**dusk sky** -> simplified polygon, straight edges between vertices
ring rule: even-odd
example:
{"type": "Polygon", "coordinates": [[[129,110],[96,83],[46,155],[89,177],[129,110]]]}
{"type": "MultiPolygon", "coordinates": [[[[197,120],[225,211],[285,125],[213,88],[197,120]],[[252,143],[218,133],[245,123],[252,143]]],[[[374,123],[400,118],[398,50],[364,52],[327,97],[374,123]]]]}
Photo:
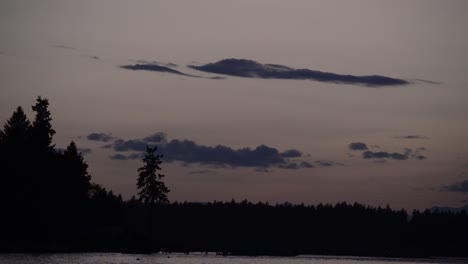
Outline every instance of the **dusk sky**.
{"type": "Polygon", "coordinates": [[[128,198],[136,194],[137,168],[141,166],[141,149],[147,144],[158,144],[166,158],[162,166],[171,201],[242,200],[315,204],[345,201],[409,209],[442,206],[458,207],[468,203],[468,18],[468,1],[394,0],[313,1],[305,0],[200,1],[48,0],[0,0],[0,120],[3,125],[19,104],[24,107],[30,119],[35,118],[31,108],[38,95],[49,99],[57,148],[64,148],[72,139],[81,148],[89,165],[93,181],[128,198]],[[366,83],[368,79],[345,75],[361,76],[380,75],[393,82],[366,83]],[[235,64],[236,74],[220,74],[228,62],[235,64]],[[323,74],[314,71],[334,73],[329,80],[308,77],[323,74]],[[285,71],[291,75],[305,72],[307,77],[281,78],[285,71]],[[157,65],[159,70],[136,70],[140,68],[157,65]],[[245,67],[254,60],[259,70],[245,67]],[[226,59],[244,59],[249,61],[232,60],[205,66],[226,59]],[[163,67],[180,73],[160,72],[163,67]]]}

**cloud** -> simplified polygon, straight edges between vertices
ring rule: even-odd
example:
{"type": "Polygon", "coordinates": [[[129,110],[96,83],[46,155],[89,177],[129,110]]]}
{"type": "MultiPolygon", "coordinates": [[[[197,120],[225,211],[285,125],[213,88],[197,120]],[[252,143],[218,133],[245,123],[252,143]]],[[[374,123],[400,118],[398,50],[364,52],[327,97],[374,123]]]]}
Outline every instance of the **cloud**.
{"type": "Polygon", "coordinates": [[[302,155],[303,154],[299,151],[294,149],[291,149],[286,151],[282,153],[281,152],[281,156],[285,158],[290,158],[301,157],[302,155]]]}
{"type": "Polygon", "coordinates": [[[419,135],[407,135],[405,136],[398,136],[395,138],[406,139],[428,139],[428,137],[419,135]]]}
{"type": "MultiPolygon", "coordinates": [[[[125,140],[119,139],[110,144],[103,146],[112,149],[117,152],[136,152],[129,155],[125,155],[120,153],[110,156],[111,159],[120,160],[141,159],[143,151],[146,151],[146,146],[157,144],[158,148],[158,152],[164,154],[163,159],[168,162],[175,161],[179,161],[188,164],[194,163],[206,165],[213,165],[219,167],[244,167],[265,168],[274,167],[288,169],[313,168],[313,164],[300,159],[304,157],[299,150],[291,149],[281,152],[275,148],[265,145],[261,145],[254,148],[246,148],[234,149],[224,145],[210,146],[200,145],[193,141],[173,139],[168,142],[166,133],[159,132],[142,139],[137,139],[125,140]]],[[[320,166],[325,166],[324,163],[316,163],[320,166]]],[[[330,166],[337,164],[331,162],[330,166]]]]}
{"type": "Polygon", "coordinates": [[[139,151],[141,152],[146,151],[146,148],[148,144],[146,141],[136,140],[128,140],[126,141],[121,139],[117,139],[119,140],[114,141],[113,148],[116,151],[139,151]]]}
{"type": "Polygon", "coordinates": [[[97,141],[106,142],[110,141],[114,139],[110,134],[98,133],[92,133],[88,135],[87,134],[87,139],[93,141],[97,141]]]}
{"type": "Polygon", "coordinates": [[[124,65],[120,66],[120,68],[131,70],[138,70],[153,71],[167,73],[174,74],[191,77],[201,77],[184,73],[166,66],[163,66],[156,63],[142,63],[144,64],[124,65]]]}
{"type": "Polygon", "coordinates": [[[340,166],[344,166],[344,164],[337,162],[326,160],[318,160],[313,163],[317,164],[319,166],[323,167],[340,166]]]}
{"type": "Polygon", "coordinates": [[[158,143],[167,142],[167,134],[163,132],[158,132],[145,138],[143,140],[147,142],[158,143]]]}
{"type": "Polygon", "coordinates": [[[217,172],[212,170],[197,170],[195,171],[191,171],[187,173],[191,175],[198,174],[217,174],[217,172]]]}
{"type": "Polygon", "coordinates": [[[442,84],[441,82],[428,80],[422,79],[414,79],[417,81],[424,83],[438,85],[442,84]]]}
{"type": "Polygon", "coordinates": [[[468,193],[468,180],[464,180],[464,181],[452,184],[448,186],[444,186],[442,189],[445,191],[454,192],[460,192],[466,194],[468,193]]]}
{"type": "Polygon", "coordinates": [[[363,150],[368,150],[368,148],[366,144],[361,142],[353,142],[349,144],[349,149],[354,150],[352,151],[363,150]]]}
{"type": "Polygon", "coordinates": [[[139,60],[129,60],[135,62],[138,64],[152,64],[162,66],[173,68],[179,67],[178,66],[178,65],[174,63],[168,63],[155,61],[139,60]]]}
{"type": "Polygon", "coordinates": [[[395,152],[391,153],[383,151],[374,152],[370,151],[366,151],[364,152],[363,153],[363,158],[366,159],[384,159],[403,160],[407,160],[408,158],[408,153],[399,153],[395,152]]]}
{"type": "Polygon", "coordinates": [[[114,154],[116,155],[112,155],[111,154],[110,159],[115,160],[126,160],[128,159],[127,156],[120,154],[114,154]]]}
{"type": "MultiPolygon", "coordinates": [[[[354,151],[364,151],[361,156],[365,159],[384,160],[382,159],[401,160],[406,160],[412,158],[419,160],[423,160],[428,158],[420,153],[426,150],[424,147],[420,147],[413,150],[409,148],[405,148],[403,153],[396,152],[378,151],[370,151],[365,143],[359,142],[353,142],[348,145],[348,148],[354,151]]],[[[379,146],[374,145],[371,147],[380,148],[379,146]]]]}
{"type": "Polygon", "coordinates": [[[345,75],[337,74],[328,72],[324,72],[307,69],[294,69],[286,66],[274,64],[262,64],[255,61],[243,59],[233,59],[225,59],[220,61],[199,66],[193,65],[188,65],[188,67],[201,71],[220,74],[242,77],[270,79],[272,78],[279,79],[296,79],[303,80],[307,79],[316,81],[349,84],[363,85],[372,87],[385,86],[396,86],[409,84],[409,81],[384,76],[376,75],[363,76],[345,75]]]}
{"type": "Polygon", "coordinates": [[[56,45],[52,45],[52,47],[62,49],[66,49],[75,50],[77,49],[73,47],[60,44],[56,45]]]}

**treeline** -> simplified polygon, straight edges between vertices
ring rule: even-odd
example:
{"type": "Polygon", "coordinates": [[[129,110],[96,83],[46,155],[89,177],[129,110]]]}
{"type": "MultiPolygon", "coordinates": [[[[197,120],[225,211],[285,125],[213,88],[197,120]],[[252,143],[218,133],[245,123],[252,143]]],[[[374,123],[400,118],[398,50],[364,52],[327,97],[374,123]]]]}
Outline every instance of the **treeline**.
{"type": "Polygon", "coordinates": [[[0,251],[7,252],[109,251],[118,252],[216,252],[220,254],[251,255],[282,255],[317,254],[414,257],[439,256],[468,257],[468,216],[466,212],[459,213],[415,211],[410,214],[403,210],[397,211],[385,208],[343,203],[312,206],[284,204],[272,205],[265,203],[236,202],[190,203],[168,203],[165,194],[169,191],[160,180],[164,176],[157,173],[160,161],[155,148],[149,148],[138,177],[139,197],[124,201],[121,196],[93,183],[87,171],[88,167],[75,143],[71,142],[65,150],[59,150],[51,143],[55,132],[52,128],[47,99],[39,97],[32,109],[36,115],[31,123],[19,106],[0,132],[0,251]]]}

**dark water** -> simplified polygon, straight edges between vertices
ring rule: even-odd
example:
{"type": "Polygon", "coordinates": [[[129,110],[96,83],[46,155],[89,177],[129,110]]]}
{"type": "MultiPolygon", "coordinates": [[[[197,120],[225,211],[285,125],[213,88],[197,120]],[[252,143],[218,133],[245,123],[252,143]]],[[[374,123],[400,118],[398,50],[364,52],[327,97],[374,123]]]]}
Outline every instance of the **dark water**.
{"type": "Polygon", "coordinates": [[[355,264],[359,263],[372,264],[389,264],[396,263],[400,264],[409,263],[468,263],[468,259],[403,259],[366,258],[360,257],[333,257],[311,256],[287,257],[227,257],[212,255],[179,255],[175,254],[167,255],[158,254],[150,255],[136,255],[112,253],[81,253],[79,254],[4,254],[0,255],[0,264],[78,264],[115,264],[181,264],[291,264],[304,264],[308,263],[315,264],[355,264]]]}

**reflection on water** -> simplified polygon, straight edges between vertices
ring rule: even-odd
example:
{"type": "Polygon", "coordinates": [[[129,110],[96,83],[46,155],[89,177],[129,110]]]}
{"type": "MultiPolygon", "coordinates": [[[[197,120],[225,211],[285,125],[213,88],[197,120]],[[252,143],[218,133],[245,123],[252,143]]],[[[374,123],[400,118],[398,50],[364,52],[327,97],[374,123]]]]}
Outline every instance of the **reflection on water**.
{"type": "Polygon", "coordinates": [[[198,255],[194,254],[188,255],[173,254],[167,255],[163,254],[147,255],[136,255],[113,253],[82,253],[78,254],[6,254],[0,255],[0,264],[74,264],[78,263],[83,264],[149,264],[149,263],[156,264],[303,264],[307,263],[316,264],[352,264],[356,263],[377,264],[389,264],[396,263],[400,264],[409,263],[468,263],[468,259],[403,259],[352,257],[303,256],[295,257],[225,257],[212,254],[206,255],[198,255]]]}

